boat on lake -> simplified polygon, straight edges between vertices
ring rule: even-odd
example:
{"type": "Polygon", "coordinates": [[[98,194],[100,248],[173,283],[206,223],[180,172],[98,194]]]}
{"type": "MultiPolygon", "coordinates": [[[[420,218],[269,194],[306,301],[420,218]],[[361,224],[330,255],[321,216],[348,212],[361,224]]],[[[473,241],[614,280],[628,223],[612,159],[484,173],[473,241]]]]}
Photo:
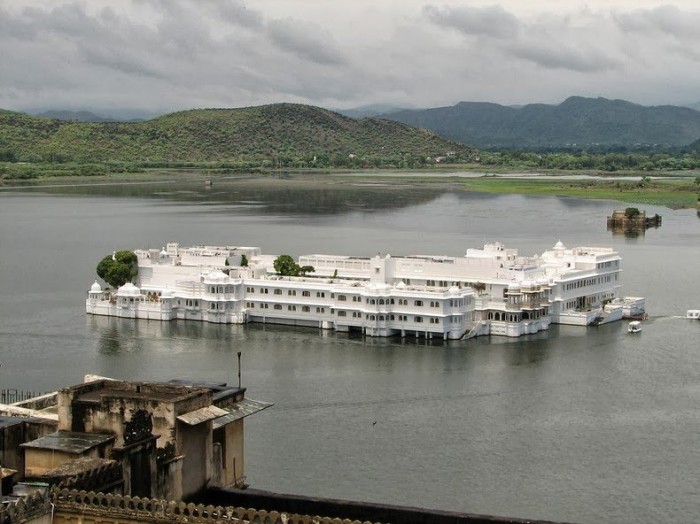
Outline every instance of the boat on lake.
{"type": "Polygon", "coordinates": [[[700,320],[700,309],[688,309],[686,313],[686,318],[689,319],[700,320]]]}
{"type": "Polygon", "coordinates": [[[633,321],[629,323],[628,328],[628,333],[636,333],[641,332],[641,322],[639,321],[633,321]]]}

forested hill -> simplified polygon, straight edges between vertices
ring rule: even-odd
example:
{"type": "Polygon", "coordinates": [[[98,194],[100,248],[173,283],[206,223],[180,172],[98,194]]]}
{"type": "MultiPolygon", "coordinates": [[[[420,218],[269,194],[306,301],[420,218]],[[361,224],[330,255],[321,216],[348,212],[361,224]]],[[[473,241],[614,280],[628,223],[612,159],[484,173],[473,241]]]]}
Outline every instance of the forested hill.
{"type": "Polygon", "coordinates": [[[490,103],[462,102],[454,106],[422,110],[408,110],[382,115],[395,120],[432,130],[447,138],[481,148],[553,148],[571,146],[581,147],[600,146],[624,146],[633,147],[643,145],[674,146],[685,146],[700,138],[700,112],[686,107],[674,106],[662,106],[648,107],[621,100],[598,98],[571,97],[559,105],[532,104],[521,107],[511,107],[490,103]]]}
{"type": "Polygon", "coordinates": [[[431,132],[394,121],[372,118],[355,120],[321,108],[294,104],[275,104],[264,106],[235,109],[209,109],[184,111],[141,122],[73,122],[33,117],[20,113],[0,111],[0,160],[68,162],[222,162],[261,165],[271,164],[295,167],[337,165],[361,162],[371,165],[400,164],[400,168],[414,162],[424,162],[426,157],[447,156],[456,160],[467,160],[474,153],[471,148],[451,142],[431,132]]]}

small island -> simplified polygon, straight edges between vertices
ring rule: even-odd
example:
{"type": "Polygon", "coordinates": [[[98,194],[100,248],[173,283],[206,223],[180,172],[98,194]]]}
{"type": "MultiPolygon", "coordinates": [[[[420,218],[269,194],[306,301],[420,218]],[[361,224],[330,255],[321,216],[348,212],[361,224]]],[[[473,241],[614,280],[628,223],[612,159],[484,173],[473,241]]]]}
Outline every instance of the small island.
{"type": "Polygon", "coordinates": [[[616,233],[622,233],[635,236],[639,234],[643,234],[645,230],[652,227],[657,228],[661,226],[662,222],[662,217],[658,214],[648,217],[645,211],[641,211],[635,207],[628,207],[624,210],[619,210],[613,211],[612,215],[607,218],[607,230],[616,233]]]}

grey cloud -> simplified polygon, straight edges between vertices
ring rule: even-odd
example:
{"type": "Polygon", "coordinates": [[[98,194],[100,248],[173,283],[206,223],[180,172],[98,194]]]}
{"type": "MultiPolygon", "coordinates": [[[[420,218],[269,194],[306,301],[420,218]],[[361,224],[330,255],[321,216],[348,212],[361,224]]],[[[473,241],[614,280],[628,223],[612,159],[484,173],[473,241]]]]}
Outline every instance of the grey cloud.
{"type": "Polygon", "coordinates": [[[300,21],[289,19],[275,20],[268,23],[268,33],[272,41],[280,48],[296,54],[303,58],[307,59],[322,65],[342,65],[344,61],[343,57],[334,49],[333,40],[330,34],[310,24],[300,21]]]}
{"type": "Polygon", "coordinates": [[[451,7],[439,8],[432,6],[424,7],[423,12],[432,22],[442,26],[453,28],[467,35],[486,36],[498,38],[507,38],[518,32],[520,25],[519,20],[500,6],[494,5],[481,8],[471,7],[451,7]]]}
{"type": "Polygon", "coordinates": [[[618,67],[619,63],[603,53],[587,48],[573,48],[561,42],[544,43],[531,41],[527,43],[522,42],[511,45],[505,51],[510,55],[528,61],[547,69],[557,69],[573,71],[581,73],[592,73],[605,71],[618,67]]]}
{"type": "Polygon", "coordinates": [[[25,22],[21,17],[12,17],[11,13],[0,5],[0,38],[9,38],[21,40],[29,40],[34,39],[37,33],[37,29],[30,24],[25,22]]]}
{"type": "Polygon", "coordinates": [[[687,93],[700,84],[694,35],[683,17],[700,26],[696,18],[674,9],[620,12],[581,10],[560,15],[531,10],[517,16],[499,7],[463,7],[468,2],[441,3],[398,11],[386,6],[403,4],[366,0],[325,5],[324,20],[313,7],[321,4],[298,2],[295,13],[282,15],[285,0],[250,2],[239,0],[102,0],[105,7],[59,0],[25,9],[20,0],[0,1],[0,105],[17,110],[41,103],[77,108],[136,107],[157,111],[196,107],[233,106],[290,101],[337,107],[375,103],[421,106],[445,105],[467,99],[515,103],[562,100],[572,94],[632,98],[639,92],[661,103],[668,92],[687,93]],[[365,5],[348,19],[369,21],[355,33],[344,23],[347,6],[365,5]]]}
{"type": "Polygon", "coordinates": [[[110,48],[106,48],[102,46],[89,46],[81,49],[81,54],[85,59],[87,63],[106,68],[129,75],[143,76],[160,79],[164,79],[168,77],[164,71],[160,71],[158,67],[142,57],[136,57],[128,53],[124,53],[110,48]]]}
{"type": "Polygon", "coordinates": [[[223,20],[227,22],[248,28],[259,28],[263,27],[264,23],[263,17],[261,13],[247,6],[243,2],[236,0],[208,0],[210,7],[223,20]]]}
{"type": "Polygon", "coordinates": [[[458,29],[463,34],[490,38],[479,40],[478,47],[473,47],[470,51],[481,54],[498,53],[501,60],[510,60],[514,58],[526,61],[545,69],[566,70],[581,73],[593,73],[608,70],[619,66],[619,62],[607,53],[600,50],[597,43],[590,41],[603,35],[593,32],[600,28],[601,20],[596,16],[585,12],[573,17],[569,16],[559,17],[541,14],[533,20],[522,21],[498,5],[484,8],[460,7],[437,8],[429,6],[424,8],[424,12],[433,23],[458,29]],[[586,30],[580,29],[581,24],[586,30]]]}
{"type": "Polygon", "coordinates": [[[631,12],[614,14],[614,18],[619,27],[624,31],[643,33],[660,32],[675,38],[688,38],[694,40],[700,39],[700,13],[682,10],[675,6],[665,5],[653,9],[637,10],[631,12]]]}

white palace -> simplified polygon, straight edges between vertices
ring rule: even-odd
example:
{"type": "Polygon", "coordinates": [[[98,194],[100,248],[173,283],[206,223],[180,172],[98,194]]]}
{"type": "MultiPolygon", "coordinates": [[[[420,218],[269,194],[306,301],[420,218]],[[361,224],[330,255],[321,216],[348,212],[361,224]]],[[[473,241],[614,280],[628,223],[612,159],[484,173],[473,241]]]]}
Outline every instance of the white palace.
{"type": "Polygon", "coordinates": [[[177,319],[222,323],[262,322],[360,332],[370,336],[409,336],[449,339],[491,334],[515,337],[548,329],[550,323],[585,325],[607,322],[644,313],[644,299],[620,297],[621,280],[620,255],[610,248],[590,247],[567,248],[560,242],[539,256],[525,257],[499,243],[486,244],[483,249],[468,249],[464,257],[379,255],[372,257],[309,254],[298,259],[299,265],[315,267],[312,276],[285,277],[274,274],[273,263],[277,256],[262,254],[258,247],[202,246],[183,248],[172,242],[162,249],[137,250],[138,275],[136,284],[128,283],[116,290],[103,290],[97,281],[89,289],[85,310],[88,314],[167,321],[177,319]]]}

